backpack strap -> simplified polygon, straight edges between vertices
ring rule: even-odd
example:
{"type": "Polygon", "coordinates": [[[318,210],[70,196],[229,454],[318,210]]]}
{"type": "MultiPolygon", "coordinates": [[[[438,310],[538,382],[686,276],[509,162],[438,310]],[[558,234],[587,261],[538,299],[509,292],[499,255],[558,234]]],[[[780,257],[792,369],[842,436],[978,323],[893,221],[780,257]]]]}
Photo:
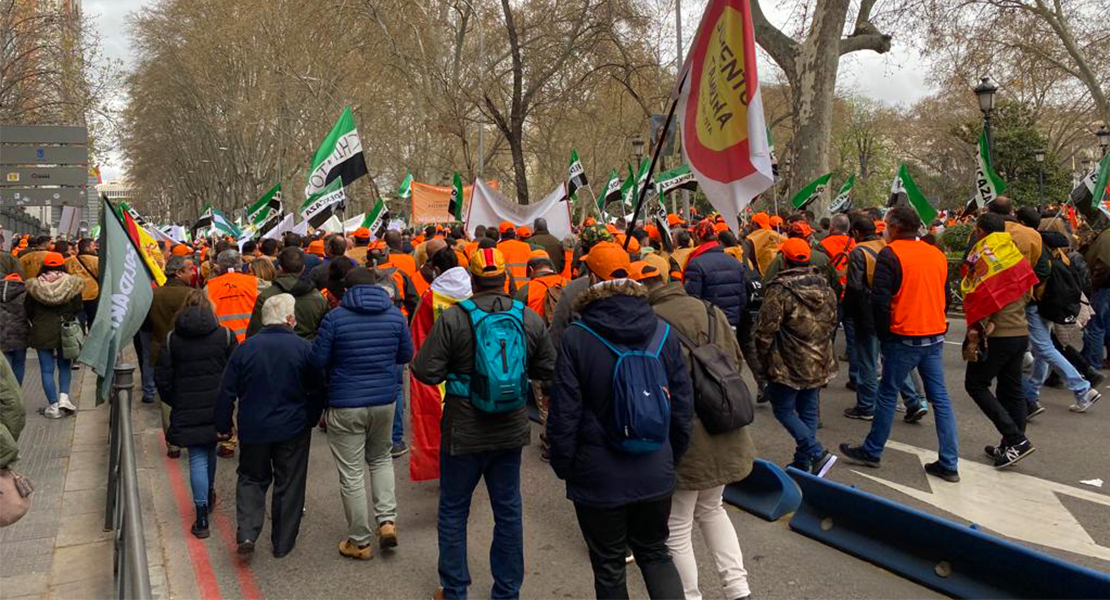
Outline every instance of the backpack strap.
{"type": "Polygon", "coordinates": [[[868,246],[857,245],[856,249],[857,248],[869,254],[873,258],[877,258],[877,254],[878,254],[876,250],[868,246]]]}
{"type": "Polygon", "coordinates": [[[587,325],[578,320],[570,324],[570,326],[575,327],[580,327],[589,333],[605,345],[605,346],[619,357],[626,356],[627,352],[621,350],[607,340],[587,325]]]}
{"type": "Polygon", "coordinates": [[[670,331],[670,327],[669,323],[657,320],[656,328],[652,338],[644,353],[654,358],[658,358],[664,343],[670,331]]]}
{"type": "Polygon", "coordinates": [[[708,344],[715,344],[715,323],[716,319],[715,312],[711,303],[703,300],[706,309],[708,321],[708,344]]]}

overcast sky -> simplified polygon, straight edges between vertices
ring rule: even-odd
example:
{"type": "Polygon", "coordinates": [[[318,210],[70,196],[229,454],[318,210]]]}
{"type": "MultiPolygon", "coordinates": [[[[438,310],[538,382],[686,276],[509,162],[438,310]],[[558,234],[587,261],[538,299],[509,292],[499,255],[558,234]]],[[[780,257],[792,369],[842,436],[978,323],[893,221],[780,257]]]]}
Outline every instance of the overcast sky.
{"type": "MultiPolygon", "coordinates": [[[[891,52],[881,56],[870,51],[852,54],[841,61],[838,86],[842,91],[858,93],[888,104],[910,104],[932,92],[926,82],[922,62],[915,51],[895,38],[891,52]]],[[[83,4],[86,16],[91,19],[99,30],[105,52],[109,57],[122,60],[126,69],[131,65],[131,49],[126,27],[127,14],[144,6],[156,4],[156,0],[85,0],[83,4]]],[[[112,160],[115,164],[102,168],[105,181],[120,177],[121,167],[118,154],[114,154],[112,160]]],[[[781,25],[786,19],[785,11],[768,3],[765,11],[771,21],[781,25]]],[[[682,11],[687,29],[698,20],[690,9],[682,11]]],[[[688,44],[693,34],[692,28],[683,31],[688,44]]]]}

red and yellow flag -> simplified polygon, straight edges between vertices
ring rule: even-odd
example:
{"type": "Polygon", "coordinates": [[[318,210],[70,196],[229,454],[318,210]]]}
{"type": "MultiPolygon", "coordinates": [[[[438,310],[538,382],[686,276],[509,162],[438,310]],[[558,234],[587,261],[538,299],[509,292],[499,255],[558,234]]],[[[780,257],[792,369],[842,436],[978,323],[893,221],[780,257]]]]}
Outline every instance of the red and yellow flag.
{"type": "Polygon", "coordinates": [[[970,324],[990,316],[1008,304],[1019,299],[1037,284],[1038,280],[1031,266],[1014,243],[1010,234],[1006,232],[995,232],[979,240],[967,255],[961,287],[966,322],[970,324]]]}
{"type": "Polygon", "coordinates": [[[118,210],[123,222],[125,231],[137,249],[153,279],[160,286],[165,284],[166,277],[163,271],[164,263],[164,257],[153,237],[142,227],[138,225],[127,210],[118,210]]]}

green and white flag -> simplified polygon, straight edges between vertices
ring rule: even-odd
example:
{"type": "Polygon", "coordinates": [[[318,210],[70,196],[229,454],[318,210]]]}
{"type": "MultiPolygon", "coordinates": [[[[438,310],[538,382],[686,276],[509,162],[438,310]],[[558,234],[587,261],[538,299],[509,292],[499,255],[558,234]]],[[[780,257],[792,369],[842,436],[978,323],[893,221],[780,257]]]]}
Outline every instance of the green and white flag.
{"type": "Polygon", "coordinates": [[[791,202],[795,209],[801,210],[821,196],[827,187],[832,175],[832,171],[819,177],[807,185],[794,195],[791,202]]]}
{"type": "Polygon", "coordinates": [[[300,208],[301,217],[313,228],[318,228],[325,222],[339,209],[345,204],[346,198],[342,180],[336,179],[320,192],[307,198],[300,208]]]}
{"type": "Polygon", "coordinates": [[[770,156],[771,165],[774,183],[780,182],[779,167],[772,134],[772,130],[770,126],[766,126],[766,134],[768,145],[768,149],[770,156]]]}
{"type": "Polygon", "coordinates": [[[577,154],[576,150],[572,149],[568,173],[567,198],[572,198],[578,189],[588,185],[588,181],[582,164],[577,154]]]}
{"type": "Polygon", "coordinates": [[[1110,207],[1107,206],[1107,188],[1110,183],[1110,152],[1103,157],[1097,167],[1098,176],[1092,194],[1092,204],[1097,207],[1105,216],[1110,217],[1110,207]]]}
{"type": "Polygon", "coordinates": [[[202,236],[207,235],[211,232],[220,232],[238,239],[242,237],[242,233],[240,229],[233,224],[224,214],[210,205],[207,205],[205,210],[191,228],[193,232],[198,232],[202,236]]]}
{"type": "Polygon", "coordinates": [[[891,207],[895,204],[899,195],[904,194],[911,206],[915,209],[926,226],[937,218],[938,212],[923,195],[910,175],[904,162],[899,168],[891,189],[892,198],[891,207]]]}
{"type": "Polygon", "coordinates": [[[636,177],[633,172],[632,167],[628,165],[628,176],[621,185],[620,192],[622,202],[627,206],[634,207],[637,199],[636,197],[637,181],[636,177]]]}
{"type": "Polygon", "coordinates": [[[91,368],[98,376],[97,405],[107,399],[112,386],[115,364],[121,349],[129,344],[145,320],[153,298],[151,275],[143,265],[143,259],[128,235],[115,209],[105,200],[102,204],[100,216],[101,234],[99,239],[100,299],[95,317],[77,360],[91,368]]]}
{"type": "Polygon", "coordinates": [[[660,199],[667,194],[677,189],[685,189],[693,191],[697,189],[697,182],[695,177],[688,165],[682,165],[678,167],[658,174],[655,179],[655,186],[656,192],[660,199]]]}
{"type": "Polygon", "coordinates": [[[854,174],[853,172],[840,188],[836,197],[830,205],[830,213],[846,213],[851,210],[852,201],[850,193],[854,183],[854,174]]]}
{"type": "Polygon", "coordinates": [[[460,173],[456,171],[453,176],[453,182],[448,209],[449,213],[453,216],[456,221],[462,221],[463,195],[463,186],[460,173]]]}
{"type": "Polygon", "coordinates": [[[365,227],[376,237],[380,237],[380,233],[384,232],[389,220],[389,212],[383,199],[379,198],[370,211],[366,213],[360,226],[365,227]]]}
{"type": "Polygon", "coordinates": [[[985,130],[979,136],[978,147],[976,184],[979,206],[985,206],[1004,193],[1006,189],[1005,181],[993,170],[988,143],[985,130]]]}
{"type": "Polygon", "coordinates": [[[648,186],[649,172],[651,165],[649,158],[645,157],[640,166],[637,176],[637,191],[647,185],[648,186]]]}
{"type": "Polygon", "coordinates": [[[347,186],[360,177],[367,174],[367,170],[361,144],[350,107],[347,107],[314,154],[306,183],[305,196],[310,197],[322,193],[334,181],[340,181],[342,186],[347,186]]]}
{"type": "Polygon", "coordinates": [[[598,210],[604,212],[605,205],[611,202],[617,200],[620,196],[622,188],[621,182],[616,169],[612,169],[611,173],[603,193],[598,199],[598,210]]]}
{"type": "Polygon", "coordinates": [[[401,199],[410,199],[412,195],[412,191],[413,175],[409,172],[402,181],[396,195],[401,199]]]}
{"type": "Polygon", "coordinates": [[[273,217],[281,213],[282,209],[281,198],[282,198],[281,185],[280,182],[268,191],[255,203],[247,209],[247,220],[259,228],[273,217]]]}

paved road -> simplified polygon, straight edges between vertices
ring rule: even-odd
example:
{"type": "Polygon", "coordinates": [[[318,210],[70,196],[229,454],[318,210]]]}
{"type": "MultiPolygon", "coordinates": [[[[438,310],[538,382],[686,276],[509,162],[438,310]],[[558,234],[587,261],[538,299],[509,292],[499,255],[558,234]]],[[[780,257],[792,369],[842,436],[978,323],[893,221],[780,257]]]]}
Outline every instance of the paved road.
{"type": "MultiPolygon", "coordinates": [[[[962,389],[963,367],[958,345],[945,346],[946,381],[955,400],[961,445],[961,483],[954,485],[925,478],[920,465],[935,459],[936,438],[931,416],[915,426],[897,422],[881,470],[838,464],[829,475],[833,479],[960,522],[972,522],[1034,548],[1105,571],[1110,570],[1110,487],[1094,488],[1079,481],[1100,478],[1110,486],[1110,462],[1102,448],[1110,422],[1110,400],[1081,416],[1068,412],[1070,393],[1046,388],[1043,400],[1049,411],[1030,424],[1029,434],[1039,451],[1011,470],[999,473],[986,466],[981,446],[998,441],[996,432],[962,389]]],[[[223,501],[216,507],[215,536],[203,542],[192,539],[179,508],[189,509],[186,462],[165,459],[153,407],[140,407],[146,466],[150,469],[170,588],[175,597],[263,597],[267,598],[428,597],[437,585],[435,518],[437,488],[434,482],[414,483],[408,479],[406,458],[397,461],[401,547],[364,564],[341,558],[335,548],[346,532],[335,468],[322,433],[313,432],[307,511],[296,550],[284,560],[272,559],[265,540],[249,565],[234,557],[234,459],[220,461],[217,486],[223,501]]],[[[764,598],[838,597],[883,598],[933,597],[933,592],[790,531],[785,521],[771,524],[734,509],[729,513],[739,534],[754,594],[764,598]]],[[[525,510],[526,573],[524,598],[591,597],[592,583],[586,551],[563,487],[532,447],[525,449],[522,479],[525,510]]],[[[840,412],[854,403],[854,394],[844,389],[847,366],[822,395],[824,426],[819,437],[830,448],[843,441],[859,442],[866,433],[869,424],[842,418],[840,412]]],[[[484,490],[479,488],[473,505],[469,541],[473,596],[486,597],[491,583],[486,555],[492,531],[492,518],[484,490]]],[[[784,465],[792,454],[792,442],[765,406],[759,406],[753,434],[762,457],[784,465]]],[[[718,580],[699,534],[694,534],[705,597],[721,598],[718,580]]],[[[646,597],[638,572],[629,571],[632,597],[646,597]]],[[[962,323],[954,322],[950,340],[963,337],[962,323]]]]}

